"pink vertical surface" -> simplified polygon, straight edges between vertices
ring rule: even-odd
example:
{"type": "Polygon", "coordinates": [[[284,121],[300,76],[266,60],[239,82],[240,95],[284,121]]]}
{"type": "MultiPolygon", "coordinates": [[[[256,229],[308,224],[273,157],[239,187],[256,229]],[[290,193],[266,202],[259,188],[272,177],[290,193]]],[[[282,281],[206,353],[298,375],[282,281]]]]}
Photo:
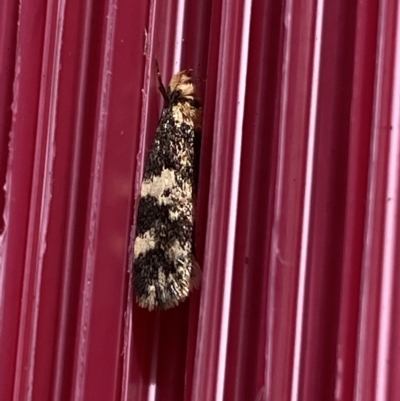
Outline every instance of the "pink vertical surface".
{"type": "Polygon", "coordinates": [[[202,1],[186,0],[23,0],[0,2],[0,269],[0,400],[243,401],[397,400],[400,389],[399,283],[400,127],[400,10],[397,0],[348,1],[344,0],[210,0],[202,1]],[[154,66],[157,57],[165,84],[180,69],[191,68],[204,102],[200,181],[196,217],[196,245],[203,274],[201,286],[184,303],[169,311],[151,312],[138,308],[132,286],[130,251],[141,178],[162,107],[154,66]]]}

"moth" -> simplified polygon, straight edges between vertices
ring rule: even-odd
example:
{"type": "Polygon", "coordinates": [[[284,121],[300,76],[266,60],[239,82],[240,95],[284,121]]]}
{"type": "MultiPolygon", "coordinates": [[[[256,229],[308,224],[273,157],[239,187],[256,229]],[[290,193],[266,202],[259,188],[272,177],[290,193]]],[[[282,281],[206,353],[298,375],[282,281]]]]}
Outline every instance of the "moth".
{"type": "Polygon", "coordinates": [[[138,305],[148,309],[167,309],[175,306],[186,299],[190,291],[198,284],[201,272],[195,257],[194,219],[199,165],[199,157],[202,122],[202,108],[198,92],[191,76],[191,70],[184,70],[173,75],[167,88],[164,87],[159,69],[156,62],[159,89],[164,99],[164,106],[147,162],[145,166],[138,207],[136,235],[133,248],[133,279],[138,305]]]}

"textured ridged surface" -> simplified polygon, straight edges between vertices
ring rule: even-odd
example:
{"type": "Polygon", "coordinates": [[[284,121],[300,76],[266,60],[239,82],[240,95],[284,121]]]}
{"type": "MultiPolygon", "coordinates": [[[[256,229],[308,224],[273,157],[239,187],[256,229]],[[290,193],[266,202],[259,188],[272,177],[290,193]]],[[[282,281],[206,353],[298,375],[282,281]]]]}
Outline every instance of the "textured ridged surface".
{"type": "Polygon", "coordinates": [[[5,188],[0,197],[0,362],[0,400],[193,400],[344,401],[395,400],[399,396],[399,341],[399,285],[400,127],[400,8],[396,0],[229,1],[155,0],[136,2],[125,0],[25,0],[0,3],[0,185],[5,188]],[[154,66],[156,56],[165,82],[180,68],[193,68],[204,102],[202,158],[197,216],[197,247],[203,272],[202,287],[180,306],[164,312],[149,312],[136,307],[129,277],[129,244],[143,169],[162,107],[154,66]]]}

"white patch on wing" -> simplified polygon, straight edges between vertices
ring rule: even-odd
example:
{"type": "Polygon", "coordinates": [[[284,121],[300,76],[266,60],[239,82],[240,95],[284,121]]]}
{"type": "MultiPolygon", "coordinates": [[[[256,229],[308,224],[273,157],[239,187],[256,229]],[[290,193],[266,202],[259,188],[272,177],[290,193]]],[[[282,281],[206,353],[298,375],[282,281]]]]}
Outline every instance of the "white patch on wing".
{"type": "Polygon", "coordinates": [[[154,231],[152,229],[142,234],[144,235],[138,236],[136,237],[134,245],[134,259],[137,259],[138,256],[147,252],[150,250],[155,248],[156,243],[154,235],[154,231]]]}
{"type": "Polygon", "coordinates": [[[172,170],[168,169],[164,169],[161,174],[162,175],[152,177],[143,181],[141,191],[141,197],[144,197],[148,195],[153,197],[158,200],[158,204],[163,204],[168,205],[174,203],[174,199],[177,197],[176,192],[178,188],[176,181],[176,172],[172,170]],[[171,195],[165,196],[164,193],[167,189],[171,191],[171,195]]]}

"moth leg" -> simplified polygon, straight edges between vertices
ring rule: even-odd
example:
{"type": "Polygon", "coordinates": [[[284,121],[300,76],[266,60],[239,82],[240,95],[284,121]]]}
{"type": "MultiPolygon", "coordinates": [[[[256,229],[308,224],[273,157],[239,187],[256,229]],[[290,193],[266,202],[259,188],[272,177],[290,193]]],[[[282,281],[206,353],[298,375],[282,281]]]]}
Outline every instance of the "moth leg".
{"type": "Polygon", "coordinates": [[[159,86],[158,88],[162,95],[164,99],[164,103],[166,107],[169,103],[169,99],[164,85],[162,81],[161,74],[160,72],[157,58],[155,58],[155,66],[157,74],[158,84],[159,82],[159,86]]]}

